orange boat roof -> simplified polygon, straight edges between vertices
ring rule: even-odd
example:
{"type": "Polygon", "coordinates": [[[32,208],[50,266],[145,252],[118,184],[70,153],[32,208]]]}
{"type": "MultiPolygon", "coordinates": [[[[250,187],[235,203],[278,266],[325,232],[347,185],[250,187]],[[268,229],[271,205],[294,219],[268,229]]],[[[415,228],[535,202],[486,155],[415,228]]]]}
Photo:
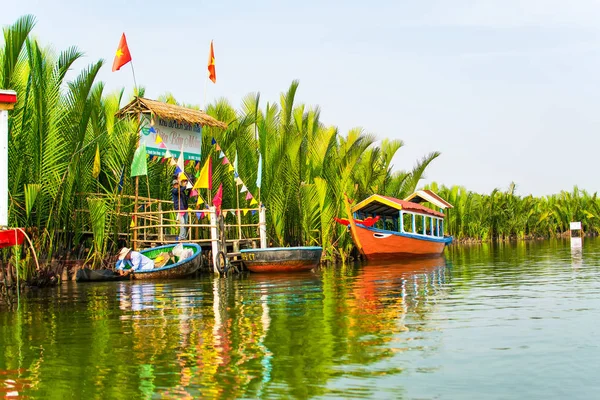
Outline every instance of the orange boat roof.
{"type": "Polygon", "coordinates": [[[444,218],[444,214],[440,212],[430,209],[418,203],[397,199],[392,197],[379,195],[375,194],[360,202],[352,208],[352,212],[356,212],[361,211],[370,214],[385,216],[397,216],[399,210],[403,210],[431,216],[444,218]]]}

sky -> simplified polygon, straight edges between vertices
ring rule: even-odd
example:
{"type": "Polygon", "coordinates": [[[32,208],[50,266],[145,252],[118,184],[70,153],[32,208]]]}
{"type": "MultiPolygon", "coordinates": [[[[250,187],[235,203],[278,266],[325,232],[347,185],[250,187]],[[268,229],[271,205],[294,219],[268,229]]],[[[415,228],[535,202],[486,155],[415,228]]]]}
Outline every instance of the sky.
{"type": "Polygon", "coordinates": [[[600,69],[600,0],[483,0],[299,1],[117,1],[18,1],[4,2],[0,7],[0,26],[8,25],[24,14],[32,14],[38,19],[34,32],[41,42],[59,51],[75,45],[87,55],[74,65],[75,72],[100,59],[106,60],[98,78],[106,83],[106,91],[133,88],[132,74],[128,65],[113,74],[110,69],[122,32],[126,33],[138,84],[146,87],[146,97],[153,98],[170,91],[179,102],[198,104],[225,96],[237,108],[246,94],[260,91],[262,103],[279,101],[279,96],[296,79],[300,81],[296,102],[320,107],[322,123],[337,126],[342,134],[357,126],[381,138],[399,139],[405,142],[392,161],[396,170],[410,170],[418,159],[435,150],[443,154],[428,167],[424,181],[463,186],[472,191],[488,193],[497,188],[504,190],[514,181],[519,194],[547,195],[578,186],[591,192],[599,191],[597,150],[600,146],[600,94],[598,76],[600,69]],[[209,42],[214,40],[218,83],[205,86],[209,42]]]}

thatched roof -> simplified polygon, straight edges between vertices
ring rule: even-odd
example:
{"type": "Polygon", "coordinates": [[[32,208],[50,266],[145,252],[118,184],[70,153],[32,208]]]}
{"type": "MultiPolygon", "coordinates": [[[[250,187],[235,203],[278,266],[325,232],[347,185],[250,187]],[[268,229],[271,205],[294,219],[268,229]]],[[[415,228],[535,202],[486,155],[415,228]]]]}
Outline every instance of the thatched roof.
{"type": "Polygon", "coordinates": [[[227,124],[214,118],[200,110],[196,110],[140,97],[136,98],[120,110],[116,115],[119,119],[129,115],[137,115],[140,113],[148,114],[153,113],[162,119],[167,120],[173,120],[181,123],[198,124],[202,126],[217,127],[227,129],[227,124]]]}

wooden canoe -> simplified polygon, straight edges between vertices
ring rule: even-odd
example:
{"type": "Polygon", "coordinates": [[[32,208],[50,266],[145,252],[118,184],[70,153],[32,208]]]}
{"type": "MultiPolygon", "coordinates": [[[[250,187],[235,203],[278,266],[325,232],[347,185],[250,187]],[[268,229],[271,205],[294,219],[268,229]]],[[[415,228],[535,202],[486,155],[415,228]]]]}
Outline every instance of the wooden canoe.
{"type": "Polygon", "coordinates": [[[322,247],[276,247],[278,248],[254,249],[241,249],[241,255],[242,261],[246,268],[252,272],[286,272],[309,271],[318,265],[321,259],[322,251],[322,247]]]}
{"type": "MultiPolygon", "coordinates": [[[[179,261],[175,264],[167,265],[161,268],[157,268],[150,270],[132,272],[133,278],[137,280],[162,279],[182,278],[195,273],[201,268],[202,264],[201,248],[199,245],[192,243],[184,243],[183,245],[184,249],[191,249],[195,252],[189,257],[179,261]]],[[[177,244],[170,244],[167,245],[141,250],[140,253],[151,259],[155,259],[161,253],[171,251],[177,244]]]]}

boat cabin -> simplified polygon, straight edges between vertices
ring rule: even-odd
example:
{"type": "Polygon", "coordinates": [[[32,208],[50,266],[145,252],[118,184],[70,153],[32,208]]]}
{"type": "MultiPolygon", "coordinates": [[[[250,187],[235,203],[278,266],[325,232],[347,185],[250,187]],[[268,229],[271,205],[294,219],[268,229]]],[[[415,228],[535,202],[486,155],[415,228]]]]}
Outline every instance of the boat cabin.
{"type": "Polygon", "coordinates": [[[390,232],[395,232],[423,237],[444,237],[444,210],[453,206],[430,190],[419,190],[403,200],[381,195],[373,195],[357,204],[352,209],[353,216],[357,224],[361,225],[365,222],[374,222],[372,228],[390,232]],[[429,203],[440,211],[427,207],[420,203],[429,203]]]}

